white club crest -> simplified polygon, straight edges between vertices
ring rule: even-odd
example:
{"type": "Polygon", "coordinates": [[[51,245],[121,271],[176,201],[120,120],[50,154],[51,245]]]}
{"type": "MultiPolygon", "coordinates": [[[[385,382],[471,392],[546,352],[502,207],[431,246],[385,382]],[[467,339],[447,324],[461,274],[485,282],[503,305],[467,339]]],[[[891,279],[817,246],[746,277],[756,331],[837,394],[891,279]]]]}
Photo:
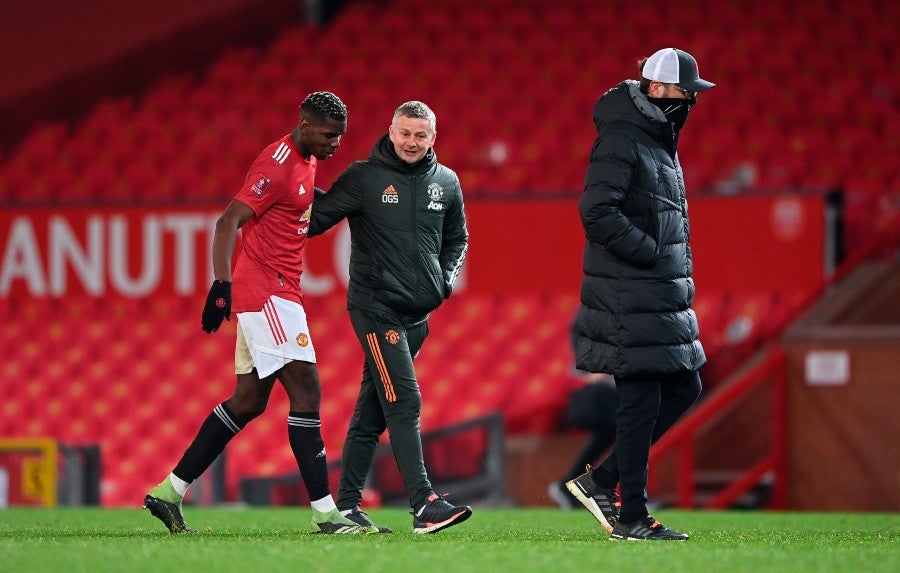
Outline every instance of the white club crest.
{"type": "Polygon", "coordinates": [[[443,195],[443,191],[441,186],[437,183],[430,183],[427,189],[429,196],[432,201],[438,201],[442,199],[443,195]]]}

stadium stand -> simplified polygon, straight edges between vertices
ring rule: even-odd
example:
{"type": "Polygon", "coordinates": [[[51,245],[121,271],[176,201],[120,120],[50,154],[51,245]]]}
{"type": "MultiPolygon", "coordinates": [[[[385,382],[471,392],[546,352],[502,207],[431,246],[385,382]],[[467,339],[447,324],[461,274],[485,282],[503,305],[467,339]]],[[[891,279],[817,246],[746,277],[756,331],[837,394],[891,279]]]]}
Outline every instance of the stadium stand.
{"type": "MultiPolygon", "coordinates": [[[[148,475],[157,475],[160,465],[174,464],[195,424],[231,390],[234,324],[226,322],[217,336],[207,336],[198,329],[197,301],[187,298],[156,300],[132,299],[103,300],[85,297],[60,302],[3,300],[4,329],[0,330],[0,348],[15,349],[1,368],[5,384],[3,406],[4,432],[24,437],[54,436],[64,444],[100,444],[103,464],[102,500],[106,505],[128,505],[141,498],[148,475]],[[167,324],[165,337],[159,327],[167,324]]],[[[470,296],[449,300],[432,318],[433,332],[416,363],[424,397],[422,423],[424,432],[499,411],[504,414],[507,434],[538,433],[558,430],[560,413],[575,382],[569,374],[572,364],[569,336],[570,320],[576,306],[574,295],[549,298],[531,295],[470,296]],[[473,333],[472,324],[490,325],[484,332],[473,333]]],[[[321,412],[328,451],[339,453],[355,400],[362,357],[345,315],[342,293],[308,300],[325,399],[321,412]]],[[[239,479],[259,475],[278,475],[296,469],[284,435],[283,416],[288,407],[282,391],[274,391],[270,411],[248,426],[227,450],[227,492],[234,497],[239,479]]],[[[701,297],[698,307],[720,309],[701,316],[701,327],[757,317],[742,317],[739,308],[701,297]]],[[[756,343],[762,335],[742,333],[742,344],[756,343]]],[[[731,346],[729,363],[738,362],[740,346],[731,346]]],[[[729,334],[711,329],[708,339],[726,339],[729,334]]]]}
{"type": "MultiPolygon", "coordinates": [[[[873,218],[879,224],[898,207],[895,157],[898,151],[896,55],[889,48],[896,15],[887,2],[759,6],[744,2],[691,2],[639,12],[613,3],[571,2],[565,11],[540,0],[521,3],[405,0],[389,3],[354,1],[325,28],[290,25],[266,48],[235,48],[224,53],[200,77],[175,75],[162,79],[141,97],[102,100],[85,120],[71,127],[58,123],[36,126],[2,166],[3,197],[11,202],[162,201],[169,199],[226,200],[260,141],[275,137],[293,123],[297,97],[322,86],[342,95],[351,109],[353,130],[345,140],[344,157],[364,156],[384,126],[367,118],[384,117],[394,108],[398,81],[410,95],[431,102],[441,119],[441,159],[459,170],[470,199],[497,194],[516,196],[572,193],[579,189],[593,133],[589,112],[601,90],[634,73],[633,62],[644,48],[634,31],[646,26],[662,44],[687,41],[719,88],[702,101],[689,126],[700,142],[681,151],[689,187],[696,192],[727,189],[736,167],[749,166],[750,179],[743,187],[778,189],[845,189],[850,244],[873,218]],[[430,51],[426,66],[402,56],[427,39],[430,51]],[[146,181],[164,167],[170,177],[156,188],[146,181]],[[409,34],[403,13],[425,14],[409,34]],[[42,192],[18,195],[24,180],[42,192]],[[717,26],[707,26],[699,14],[714,16],[717,26]],[[336,62],[329,65],[299,65],[300,61],[336,62]],[[552,154],[553,169],[547,167],[546,153],[552,154]],[[303,41],[315,37],[312,49],[303,41]],[[833,70],[847,70],[838,79],[833,70]]],[[[336,175],[342,166],[339,160],[322,166],[323,182],[336,175]]]]}
{"type": "MultiPolygon", "coordinates": [[[[178,73],[162,77],[140,95],[105,97],[79,122],[51,121],[36,125],[0,162],[0,204],[9,209],[36,206],[224,204],[262,143],[280,135],[295,122],[298,98],[311,90],[330,89],[348,102],[351,126],[337,160],[321,163],[320,184],[327,185],[351,158],[365,157],[400,98],[427,100],[439,114],[438,156],[459,171],[468,201],[496,198],[577,196],[594,132],[589,113],[600,91],[633,74],[634,60],[648,50],[642,36],[689,49],[719,87],[702,100],[687,129],[699,142],[681,152],[689,191],[698,193],[843,189],[846,247],[852,250],[872,231],[896,223],[900,203],[897,51],[893,47],[898,11],[890,1],[765,4],[737,1],[688,0],[646,11],[625,2],[572,1],[564,8],[540,0],[353,1],[326,28],[290,24],[266,48],[240,47],[226,50],[201,74],[178,73]],[[750,178],[734,181],[734,172],[749,165],[750,178]]],[[[4,391],[2,435],[55,436],[63,442],[102,445],[104,505],[130,505],[140,500],[148,481],[175,459],[161,460],[161,451],[174,456],[201,418],[231,387],[231,322],[218,337],[205,337],[196,326],[197,300],[94,299],[61,300],[0,299],[4,391]],[[194,349],[188,361],[176,359],[184,348],[194,349]]],[[[433,317],[434,331],[418,363],[425,399],[422,426],[427,430],[502,409],[510,432],[553,431],[569,388],[568,324],[577,303],[574,297],[498,295],[452,300],[433,317]],[[492,324],[471,345],[471,323],[492,324]],[[528,338],[520,336],[521,324],[541,324],[528,338]],[[450,399],[460,407],[441,408],[450,399]]],[[[772,333],[772,327],[798,307],[802,293],[766,292],[700,293],[696,305],[711,363],[705,376],[712,385],[772,333]]],[[[339,452],[359,377],[358,346],[346,324],[343,299],[338,295],[313,302],[312,328],[321,357],[326,442],[330,452],[339,452]]],[[[255,420],[229,450],[229,496],[245,475],[274,475],[294,468],[279,414],[255,420]]],[[[286,410],[277,391],[272,399],[275,413],[286,410]]]]}

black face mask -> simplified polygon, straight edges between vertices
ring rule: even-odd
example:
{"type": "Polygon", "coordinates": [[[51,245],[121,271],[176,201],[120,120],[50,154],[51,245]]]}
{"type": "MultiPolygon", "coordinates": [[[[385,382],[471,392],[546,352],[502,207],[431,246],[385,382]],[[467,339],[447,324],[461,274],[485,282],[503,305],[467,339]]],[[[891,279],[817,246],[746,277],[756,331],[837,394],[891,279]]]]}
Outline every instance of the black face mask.
{"type": "Polygon", "coordinates": [[[675,132],[678,133],[685,123],[691,109],[696,103],[696,99],[668,98],[658,98],[648,97],[649,101],[661,109],[666,117],[673,125],[675,132]]]}

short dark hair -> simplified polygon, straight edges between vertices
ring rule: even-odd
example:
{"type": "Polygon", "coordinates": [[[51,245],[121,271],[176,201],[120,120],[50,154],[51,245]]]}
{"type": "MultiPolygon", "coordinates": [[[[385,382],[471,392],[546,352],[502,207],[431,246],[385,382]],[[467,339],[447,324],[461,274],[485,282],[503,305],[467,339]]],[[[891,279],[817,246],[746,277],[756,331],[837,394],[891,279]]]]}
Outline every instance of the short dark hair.
{"type": "Polygon", "coordinates": [[[640,92],[646,95],[649,91],[649,87],[651,80],[643,77],[643,68],[649,57],[644,57],[638,60],[637,65],[638,78],[640,82],[640,92]]]}
{"type": "Polygon", "coordinates": [[[338,121],[346,121],[348,114],[346,106],[335,94],[326,91],[312,92],[302,101],[300,108],[300,118],[315,118],[320,120],[331,119],[338,121]]]}

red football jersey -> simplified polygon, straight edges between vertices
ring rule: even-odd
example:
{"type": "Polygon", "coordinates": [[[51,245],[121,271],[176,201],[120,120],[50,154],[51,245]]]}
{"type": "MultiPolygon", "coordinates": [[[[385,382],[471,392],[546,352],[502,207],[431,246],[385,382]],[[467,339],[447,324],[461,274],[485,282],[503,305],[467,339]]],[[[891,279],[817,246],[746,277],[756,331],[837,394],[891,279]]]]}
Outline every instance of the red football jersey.
{"type": "Polygon", "coordinates": [[[235,265],[232,278],[233,286],[232,311],[237,312],[260,311],[265,301],[272,295],[303,304],[303,295],[300,285],[304,253],[314,192],[314,183],[317,161],[313,155],[309,160],[302,158],[289,135],[265,148],[250,167],[245,182],[235,198],[251,207],[256,215],[242,227],[243,250],[235,265]]]}

